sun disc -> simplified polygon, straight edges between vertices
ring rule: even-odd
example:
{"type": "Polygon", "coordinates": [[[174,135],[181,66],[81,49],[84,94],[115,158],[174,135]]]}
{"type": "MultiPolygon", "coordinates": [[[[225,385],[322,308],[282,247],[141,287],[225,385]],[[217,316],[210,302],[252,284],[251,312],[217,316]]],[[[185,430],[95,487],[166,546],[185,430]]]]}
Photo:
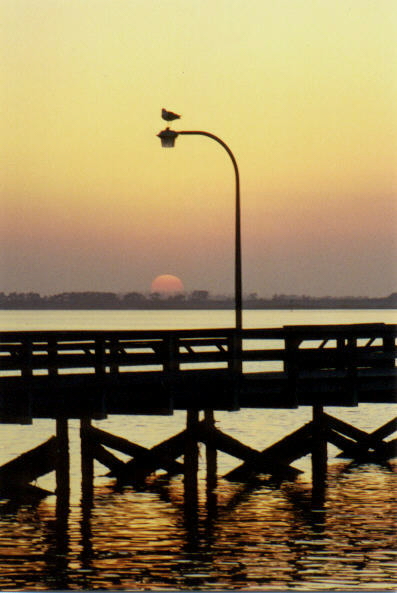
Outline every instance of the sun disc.
{"type": "Polygon", "coordinates": [[[177,276],[169,274],[163,274],[158,276],[152,281],[151,286],[151,293],[158,293],[166,295],[177,294],[184,292],[184,287],[182,281],[177,276]]]}

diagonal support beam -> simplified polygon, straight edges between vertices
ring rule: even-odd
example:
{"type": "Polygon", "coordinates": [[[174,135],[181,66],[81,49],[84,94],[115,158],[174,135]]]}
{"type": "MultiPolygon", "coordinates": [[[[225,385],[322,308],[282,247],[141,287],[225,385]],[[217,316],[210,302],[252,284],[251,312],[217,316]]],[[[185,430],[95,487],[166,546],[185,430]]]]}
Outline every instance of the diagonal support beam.
{"type": "Polygon", "coordinates": [[[333,431],[332,438],[332,442],[342,450],[338,457],[341,458],[349,457],[347,458],[361,459],[369,456],[382,459],[389,459],[396,456],[396,452],[395,447],[391,446],[389,442],[382,440],[397,430],[397,418],[392,419],[377,429],[370,433],[356,428],[345,422],[328,414],[324,414],[327,426],[333,431]],[[337,439],[336,432],[347,440],[343,441],[343,438],[339,439],[340,445],[335,444],[337,439]],[[345,441],[345,446],[342,445],[345,441]]]}
{"type": "Polygon", "coordinates": [[[295,479],[298,474],[302,473],[301,471],[289,466],[284,460],[280,460],[271,454],[264,455],[260,452],[246,445],[215,428],[209,427],[200,422],[200,426],[198,438],[205,444],[238,458],[244,460],[244,469],[238,476],[234,470],[223,477],[230,480],[247,479],[253,474],[262,473],[268,473],[288,479],[295,479]]]}
{"type": "Polygon", "coordinates": [[[99,461],[110,469],[112,475],[123,481],[127,480],[131,481],[141,480],[158,469],[163,469],[174,475],[179,473],[183,473],[183,464],[174,460],[181,455],[183,451],[183,446],[186,436],[185,430],[150,449],[131,442],[124,438],[113,435],[105,431],[90,426],[88,433],[96,445],[94,448],[94,455],[99,461]],[[100,445],[117,450],[134,457],[131,461],[124,462],[120,460],[100,445]]]}
{"type": "Polygon", "coordinates": [[[7,485],[27,485],[32,481],[56,469],[57,453],[57,438],[54,436],[45,442],[31,450],[24,453],[0,467],[0,491],[7,485]]]}
{"type": "MultiPolygon", "coordinates": [[[[260,457],[260,463],[265,462],[269,459],[283,467],[289,467],[289,463],[311,452],[312,445],[311,441],[312,433],[312,422],[308,423],[269,447],[258,453],[260,457]]],[[[224,477],[230,480],[235,480],[239,481],[244,480],[254,473],[259,473],[257,468],[252,462],[246,462],[225,475],[224,477]]],[[[302,472],[293,468],[296,475],[302,472]]]]}
{"type": "Polygon", "coordinates": [[[114,473],[121,472],[125,466],[125,462],[119,459],[104,447],[98,443],[93,443],[92,447],[92,451],[93,457],[103,465],[109,469],[110,469],[112,474],[114,473]]]}

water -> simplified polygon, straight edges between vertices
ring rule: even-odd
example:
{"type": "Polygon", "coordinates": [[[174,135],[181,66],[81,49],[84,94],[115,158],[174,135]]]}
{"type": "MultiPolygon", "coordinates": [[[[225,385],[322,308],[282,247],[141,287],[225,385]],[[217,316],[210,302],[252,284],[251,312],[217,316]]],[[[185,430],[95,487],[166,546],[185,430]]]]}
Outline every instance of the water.
{"type": "MultiPolygon", "coordinates": [[[[292,465],[305,471],[293,482],[284,482],[281,486],[262,479],[254,484],[231,483],[220,477],[215,492],[207,495],[203,445],[200,450],[199,499],[197,507],[185,503],[183,480],[180,476],[170,479],[161,474],[149,479],[145,489],[124,488],[118,491],[112,479],[104,476],[106,469],[98,463],[95,467],[94,504],[92,508],[82,499],[79,442],[79,422],[73,419],[69,425],[71,458],[71,489],[69,514],[56,505],[55,496],[49,496],[36,505],[24,505],[13,509],[3,500],[0,515],[0,590],[217,590],[395,590],[397,582],[396,557],[396,478],[392,465],[356,464],[336,458],[337,449],[329,445],[329,471],[324,505],[315,506],[312,499],[310,458],[305,457],[292,465]]],[[[139,329],[225,327],[233,325],[233,311],[2,311],[0,315],[0,328],[5,329],[139,329]]],[[[257,449],[263,449],[311,419],[311,410],[303,408],[297,410],[244,410],[234,413],[216,412],[217,426],[224,432],[257,449]]],[[[249,311],[244,314],[244,327],[277,327],[288,324],[327,323],[396,322],[395,311],[249,311]]],[[[153,446],[183,429],[186,421],[185,413],[177,412],[172,416],[115,416],[93,423],[98,427],[147,447],[153,446]]],[[[0,425],[0,465],[41,443],[55,433],[54,420],[35,420],[32,426],[0,425]]],[[[373,430],[394,416],[393,406],[361,405],[357,408],[327,408],[327,412],[367,431],[373,430]]],[[[230,456],[218,454],[218,475],[222,476],[240,463],[230,456]]],[[[54,474],[39,479],[37,485],[54,491],[54,474]]]]}

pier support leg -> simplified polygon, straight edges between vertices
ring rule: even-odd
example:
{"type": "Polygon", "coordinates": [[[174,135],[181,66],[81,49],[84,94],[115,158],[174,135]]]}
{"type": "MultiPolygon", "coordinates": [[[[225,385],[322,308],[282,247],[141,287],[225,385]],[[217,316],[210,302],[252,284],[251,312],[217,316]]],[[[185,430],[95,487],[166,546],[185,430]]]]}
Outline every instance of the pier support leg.
{"type": "MultiPolygon", "coordinates": [[[[206,442],[206,496],[207,516],[208,524],[211,525],[213,520],[216,516],[217,512],[217,496],[215,491],[217,484],[217,449],[210,442],[206,442]]],[[[214,410],[210,409],[206,409],[204,412],[204,424],[206,428],[210,430],[215,428],[214,410]]]]}
{"type": "MultiPolygon", "coordinates": [[[[207,491],[210,492],[216,488],[217,484],[217,449],[212,444],[207,442],[206,445],[206,467],[207,473],[206,477],[207,487],[207,491]]],[[[215,429],[214,411],[211,409],[206,409],[204,412],[204,423],[207,429],[215,429]]]]}
{"type": "Polygon", "coordinates": [[[91,568],[92,551],[91,515],[93,504],[94,457],[94,451],[93,440],[90,433],[91,425],[91,418],[86,417],[81,419],[80,424],[81,454],[81,474],[82,478],[81,487],[81,542],[82,546],[81,554],[82,566],[86,569],[91,568]]]}
{"type": "Polygon", "coordinates": [[[67,418],[61,417],[56,419],[56,484],[57,510],[68,511],[69,507],[70,483],[70,478],[69,474],[70,470],[69,445],[68,430],[68,422],[67,418]]]}
{"type": "Polygon", "coordinates": [[[198,445],[199,411],[191,409],[187,411],[187,432],[185,445],[184,464],[184,497],[185,525],[190,535],[194,540],[198,527],[198,462],[199,450],[198,445]]]}
{"type": "Polygon", "coordinates": [[[56,478],[56,549],[58,558],[61,558],[59,568],[62,574],[67,566],[66,558],[69,548],[68,525],[70,494],[70,462],[69,451],[68,422],[67,418],[63,417],[56,418],[56,464],[55,468],[56,478]]]}
{"type": "Polygon", "coordinates": [[[322,509],[325,501],[325,496],[327,472],[327,443],[325,427],[325,417],[322,405],[316,404],[313,407],[312,440],[312,505],[314,509],[322,509]]]}
{"type": "Polygon", "coordinates": [[[199,453],[197,437],[199,424],[199,414],[198,410],[187,410],[187,434],[185,446],[184,463],[184,477],[185,499],[189,499],[192,503],[196,503],[198,495],[197,493],[198,479],[198,457],[199,453]]]}
{"type": "Polygon", "coordinates": [[[81,454],[82,495],[82,504],[83,514],[88,512],[88,516],[90,514],[93,502],[93,489],[94,467],[94,451],[92,439],[89,432],[91,425],[91,419],[87,417],[81,419],[80,424],[81,454]]]}

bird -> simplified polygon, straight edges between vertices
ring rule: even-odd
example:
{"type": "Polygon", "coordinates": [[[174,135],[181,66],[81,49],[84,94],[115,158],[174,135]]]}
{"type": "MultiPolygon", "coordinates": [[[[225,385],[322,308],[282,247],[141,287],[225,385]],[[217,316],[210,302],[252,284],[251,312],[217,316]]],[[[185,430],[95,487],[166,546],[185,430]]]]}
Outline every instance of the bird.
{"type": "Polygon", "coordinates": [[[181,116],[173,112],[169,111],[165,110],[167,109],[162,108],[161,117],[166,121],[172,121],[180,118],[181,116]]]}

